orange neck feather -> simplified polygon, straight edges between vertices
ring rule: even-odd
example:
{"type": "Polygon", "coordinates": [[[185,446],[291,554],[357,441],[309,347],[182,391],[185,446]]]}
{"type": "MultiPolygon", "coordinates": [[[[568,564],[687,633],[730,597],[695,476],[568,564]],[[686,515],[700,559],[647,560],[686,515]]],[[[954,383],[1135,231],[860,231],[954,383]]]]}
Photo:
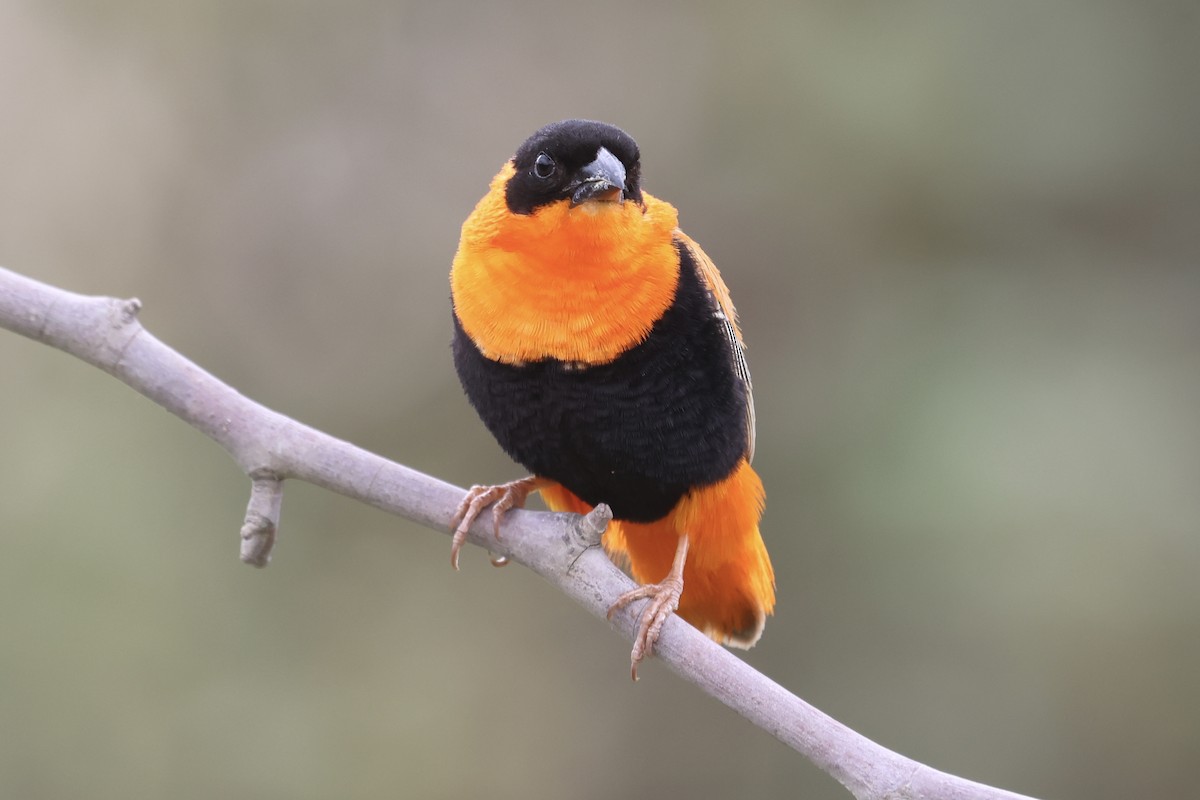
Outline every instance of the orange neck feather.
{"type": "Polygon", "coordinates": [[[489,191],[463,225],[460,244],[450,276],[455,311],[465,331],[487,357],[510,364],[552,358],[572,362],[606,363],[646,338],[652,326],[672,302],[679,275],[679,261],[671,236],[678,223],[675,208],[644,193],[645,209],[630,201],[619,204],[589,203],[570,209],[566,200],[536,210],[532,215],[514,215],[505,206],[505,185],[514,170],[510,162],[494,177],[489,191]]]}

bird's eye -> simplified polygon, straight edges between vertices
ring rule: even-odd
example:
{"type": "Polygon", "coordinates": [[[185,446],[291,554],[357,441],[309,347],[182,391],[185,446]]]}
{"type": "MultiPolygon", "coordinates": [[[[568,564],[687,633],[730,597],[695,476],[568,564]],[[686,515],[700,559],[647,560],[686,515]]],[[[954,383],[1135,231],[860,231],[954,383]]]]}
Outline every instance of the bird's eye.
{"type": "Polygon", "coordinates": [[[545,152],[540,152],[536,158],[533,167],[533,172],[536,177],[543,180],[552,177],[555,171],[556,164],[553,158],[545,152]]]}

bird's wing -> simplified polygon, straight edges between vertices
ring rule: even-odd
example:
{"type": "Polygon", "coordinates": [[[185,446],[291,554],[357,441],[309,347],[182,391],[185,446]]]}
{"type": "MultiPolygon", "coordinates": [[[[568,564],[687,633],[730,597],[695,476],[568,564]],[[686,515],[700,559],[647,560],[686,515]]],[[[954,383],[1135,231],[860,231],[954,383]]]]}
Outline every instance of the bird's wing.
{"type": "Polygon", "coordinates": [[[751,378],[744,352],[745,346],[737,320],[737,315],[728,290],[715,264],[704,252],[697,243],[677,228],[674,233],[676,238],[688,252],[696,266],[710,294],[714,314],[720,320],[728,342],[731,361],[735,373],[744,385],[746,399],[745,416],[745,426],[747,437],[747,461],[753,460],[755,444],[755,414],[751,378]]]}

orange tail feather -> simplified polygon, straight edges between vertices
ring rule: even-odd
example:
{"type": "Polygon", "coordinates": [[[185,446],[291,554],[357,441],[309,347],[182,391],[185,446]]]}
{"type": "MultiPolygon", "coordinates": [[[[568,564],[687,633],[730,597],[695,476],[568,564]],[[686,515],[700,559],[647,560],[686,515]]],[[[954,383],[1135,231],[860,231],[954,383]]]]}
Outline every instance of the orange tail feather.
{"type": "MultiPolygon", "coordinates": [[[[689,535],[690,549],[684,572],[684,587],[678,610],[680,616],[716,640],[745,649],[754,645],[761,634],[766,616],[772,613],[775,601],[773,570],[758,528],[765,497],[760,479],[744,459],[730,476],[720,482],[688,492],[665,518],[652,523],[611,522],[604,536],[604,547],[617,561],[626,560],[633,577],[641,584],[662,581],[670,568],[680,535],[689,535]]],[[[554,510],[586,513],[591,507],[564,488],[556,485],[541,490],[546,503],[554,510]]]]}

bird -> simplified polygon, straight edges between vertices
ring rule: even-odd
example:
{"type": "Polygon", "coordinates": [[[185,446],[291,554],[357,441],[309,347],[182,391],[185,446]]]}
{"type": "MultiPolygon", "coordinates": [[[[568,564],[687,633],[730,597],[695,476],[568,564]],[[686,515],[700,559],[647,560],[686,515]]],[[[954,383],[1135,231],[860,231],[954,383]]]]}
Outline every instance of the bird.
{"type": "Polygon", "coordinates": [[[451,562],[455,569],[469,527],[490,505],[496,537],[503,514],[538,491],[550,510],[584,513],[605,502],[614,515],[601,540],[605,551],[640,584],[613,602],[607,616],[643,599],[630,660],[633,680],[672,612],[722,644],[748,649],[758,641],[775,604],[775,576],[759,527],[765,504],[763,484],[751,465],[755,444],[754,403],[743,338],[729,292],[713,261],[679,226],[676,208],[642,189],[640,151],[634,139],[618,127],[593,120],[569,119],[546,125],[529,136],[502,167],[464,223],[450,272],[454,365],[466,397],[504,451],[532,474],[502,485],[473,485],[454,516],[451,562]]]}

